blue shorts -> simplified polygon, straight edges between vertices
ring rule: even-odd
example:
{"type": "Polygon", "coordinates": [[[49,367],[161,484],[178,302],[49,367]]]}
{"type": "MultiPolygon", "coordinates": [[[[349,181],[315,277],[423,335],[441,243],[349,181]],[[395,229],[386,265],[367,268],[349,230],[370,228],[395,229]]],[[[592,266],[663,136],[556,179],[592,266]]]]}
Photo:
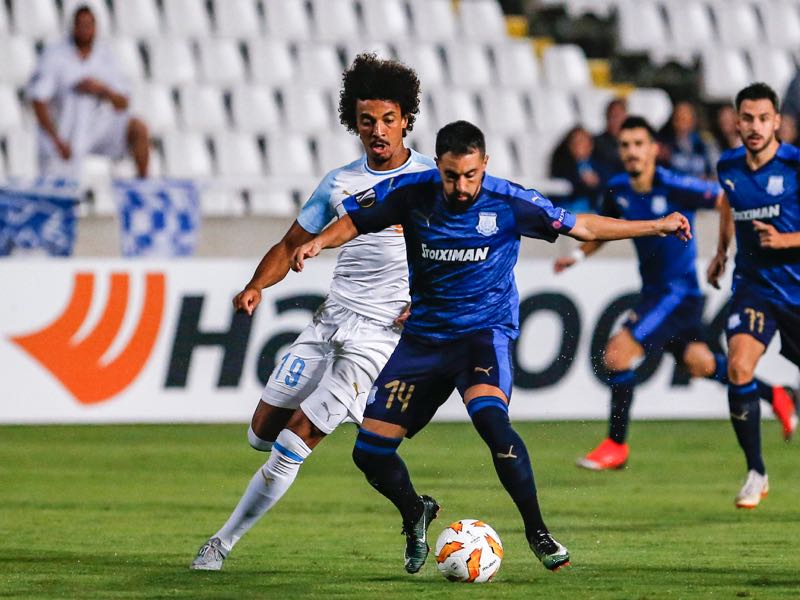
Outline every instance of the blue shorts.
{"type": "Polygon", "coordinates": [[[733,295],[726,330],[726,334],[728,339],[735,335],[744,333],[752,336],[768,347],[777,330],[781,335],[781,354],[796,365],[800,367],[800,308],[776,302],[749,290],[738,288],[733,295]]]}
{"type": "Polygon", "coordinates": [[[705,340],[702,319],[704,300],[702,296],[673,293],[662,295],[643,295],[624,324],[634,338],[645,350],[649,354],[665,350],[671,352],[680,362],[687,346],[691,343],[705,340]]]}
{"type": "Polygon", "coordinates": [[[394,424],[404,427],[409,438],[426,426],[437,410],[456,388],[463,397],[466,390],[473,385],[486,384],[500,388],[510,401],[513,382],[511,339],[503,333],[493,330],[484,330],[453,341],[433,345],[417,337],[403,335],[389,360],[376,380],[368,397],[364,417],[394,424]]]}

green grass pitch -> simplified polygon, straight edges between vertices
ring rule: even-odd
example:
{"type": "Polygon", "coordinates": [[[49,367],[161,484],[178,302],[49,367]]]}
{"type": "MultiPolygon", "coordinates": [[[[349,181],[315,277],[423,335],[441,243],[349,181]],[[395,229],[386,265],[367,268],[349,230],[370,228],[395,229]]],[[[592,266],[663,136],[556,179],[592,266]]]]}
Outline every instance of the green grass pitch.
{"type": "Polygon", "coordinates": [[[532,455],[545,517],[552,531],[571,551],[573,566],[553,575],[540,566],[526,546],[517,512],[497,481],[486,450],[469,424],[434,424],[400,448],[420,492],[433,494],[444,507],[430,531],[434,539],[446,524],[460,518],[482,518],[497,529],[506,548],[505,559],[494,583],[482,585],[453,584],[440,577],[431,558],[416,577],[403,572],[400,521],[392,506],[369,487],[349,459],[355,428],[343,426],[310,457],[291,491],[237,546],[220,573],[192,572],[187,568],[197,548],[227,517],[251,475],[265,458],[247,446],[244,426],[224,425],[53,427],[0,427],[0,528],[3,560],[0,570],[0,598],[381,598],[561,598],[669,599],[684,598],[788,598],[800,596],[800,448],[781,441],[777,422],[763,424],[764,447],[772,485],[771,495],[755,511],[736,511],[732,500],[746,472],[729,423],[709,422],[635,422],[632,427],[632,456],[627,470],[607,473],[585,472],[574,467],[574,459],[598,442],[606,427],[601,423],[516,423],[532,455]]]}

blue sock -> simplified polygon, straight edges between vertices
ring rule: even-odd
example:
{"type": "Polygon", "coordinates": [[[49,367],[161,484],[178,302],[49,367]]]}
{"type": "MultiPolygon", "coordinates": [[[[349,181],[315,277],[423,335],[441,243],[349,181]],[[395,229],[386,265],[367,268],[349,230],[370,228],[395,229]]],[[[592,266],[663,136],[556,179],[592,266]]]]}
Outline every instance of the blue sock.
{"type": "Polygon", "coordinates": [[[359,429],[352,455],[355,464],[365,475],[370,485],[394,504],[401,513],[404,523],[414,523],[421,515],[423,506],[411,482],[407,467],[396,452],[403,438],[390,438],[359,429]]]}
{"type": "MultiPolygon", "coordinates": [[[[715,380],[725,385],[729,385],[728,373],[728,360],[726,355],[719,353],[715,353],[714,356],[716,365],[714,374],[710,378],[715,380]]],[[[772,386],[758,378],[754,378],[757,388],[758,397],[772,405],[773,401],[773,386],[772,386]]]]}
{"type": "Polygon", "coordinates": [[[467,405],[467,410],[475,428],[489,448],[498,477],[520,512],[525,526],[526,537],[530,540],[536,531],[547,529],[542,518],[537,496],[534,476],[529,456],[524,442],[511,426],[506,405],[500,398],[489,396],[473,398],[467,405]]]}
{"type": "Polygon", "coordinates": [[[758,394],[758,387],[754,380],[742,385],[728,384],[728,395],[731,421],[738,441],[745,454],[748,470],[754,470],[763,475],[766,471],[761,452],[760,429],[760,406],[758,394]]]}
{"type": "Polygon", "coordinates": [[[620,444],[624,443],[627,436],[627,431],[630,420],[630,410],[632,405],[635,382],[635,372],[631,370],[617,372],[612,374],[609,380],[611,395],[611,401],[609,425],[609,438],[620,444]]]}

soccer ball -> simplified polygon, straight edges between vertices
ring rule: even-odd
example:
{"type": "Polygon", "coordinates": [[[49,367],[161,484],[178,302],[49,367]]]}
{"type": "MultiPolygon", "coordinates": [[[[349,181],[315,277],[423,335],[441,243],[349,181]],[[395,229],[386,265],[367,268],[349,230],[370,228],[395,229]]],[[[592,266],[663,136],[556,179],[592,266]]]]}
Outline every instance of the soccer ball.
{"type": "Polygon", "coordinates": [[[435,547],[436,563],[440,572],[449,580],[473,583],[481,583],[490,581],[499,569],[503,555],[503,548],[499,537],[493,528],[480,520],[470,519],[462,519],[451,524],[439,535],[435,547]]]}

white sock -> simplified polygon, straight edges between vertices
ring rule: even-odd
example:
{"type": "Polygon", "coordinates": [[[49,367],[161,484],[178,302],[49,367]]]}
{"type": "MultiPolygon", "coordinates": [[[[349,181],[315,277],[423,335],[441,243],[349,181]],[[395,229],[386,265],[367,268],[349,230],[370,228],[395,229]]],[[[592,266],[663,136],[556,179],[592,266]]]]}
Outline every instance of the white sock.
{"type": "Polygon", "coordinates": [[[219,537],[226,549],[230,550],[238,541],[287,491],[295,479],[303,461],[312,451],[300,437],[287,429],[283,429],[277,437],[268,461],[255,473],[243,495],[227,522],[213,537],[219,537]]]}

